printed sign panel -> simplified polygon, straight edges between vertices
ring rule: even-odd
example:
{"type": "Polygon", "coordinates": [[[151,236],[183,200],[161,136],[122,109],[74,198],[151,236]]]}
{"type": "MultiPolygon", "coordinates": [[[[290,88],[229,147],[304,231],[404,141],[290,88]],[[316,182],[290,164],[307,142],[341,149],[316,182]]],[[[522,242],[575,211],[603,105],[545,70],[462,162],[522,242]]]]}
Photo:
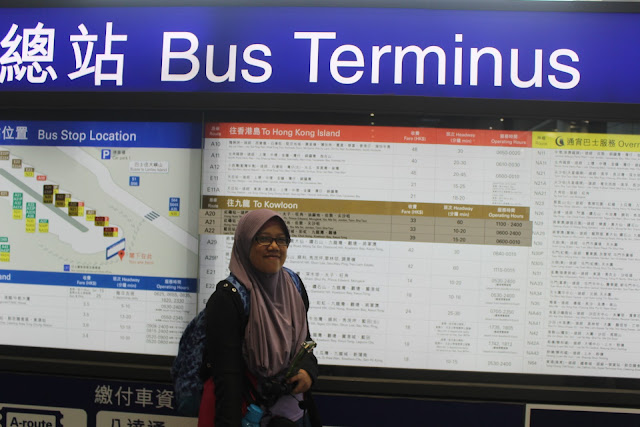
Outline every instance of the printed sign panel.
{"type": "Polygon", "coordinates": [[[637,190],[640,186],[640,136],[628,135],[462,129],[259,123],[208,123],[206,128],[203,156],[199,299],[201,306],[226,274],[236,223],[245,211],[266,207],[281,212],[289,225],[292,238],[285,263],[301,275],[310,297],[309,323],[318,345],[314,351],[321,364],[380,368],[639,378],[640,329],[637,250],[640,240],[636,219],[640,216],[637,190]]]}
{"type": "Polygon", "coordinates": [[[132,8],[100,8],[4,9],[0,21],[0,91],[98,91],[275,93],[403,95],[435,97],[634,103],[640,102],[639,62],[636,56],[640,34],[640,14],[497,11],[480,11],[376,8],[277,8],[270,7],[132,8]]]}
{"type": "Polygon", "coordinates": [[[183,329],[196,312],[196,284],[198,260],[197,211],[201,156],[201,133],[198,125],[179,123],[0,122],[0,249],[0,344],[149,354],[174,355],[183,329]],[[129,186],[131,176],[140,177],[139,185],[129,186]]]}

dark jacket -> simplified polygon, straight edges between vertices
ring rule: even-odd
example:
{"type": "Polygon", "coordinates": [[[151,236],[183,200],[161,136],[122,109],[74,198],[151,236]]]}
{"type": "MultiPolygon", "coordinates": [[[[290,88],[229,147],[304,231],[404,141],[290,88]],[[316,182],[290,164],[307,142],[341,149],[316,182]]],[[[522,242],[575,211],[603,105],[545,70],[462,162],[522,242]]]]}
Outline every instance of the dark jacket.
{"type": "MultiPolygon", "coordinates": [[[[224,280],[217,284],[216,290],[207,302],[206,311],[206,334],[207,338],[205,354],[205,365],[206,375],[213,378],[215,389],[215,427],[239,426],[242,418],[242,403],[248,395],[251,385],[247,378],[247,370],[242,353],[242,349],[248,317],[245,313],[241,298],[235,287],[224,280]]],[[[307,372],[315,384],[318,374],[318,362],[314,355],[310,354],[302,361],[301,368],[307,372]]],[[[310,393],[305,393],[305,405],[311,417],[313,426],[321,426],[310,393]]],[[[301,285],[301,295],[306,309],[308,312],[309,302],[305,287],[301,285]]],[[[310,339],[309,332],[306,339],[310,339]]]]}

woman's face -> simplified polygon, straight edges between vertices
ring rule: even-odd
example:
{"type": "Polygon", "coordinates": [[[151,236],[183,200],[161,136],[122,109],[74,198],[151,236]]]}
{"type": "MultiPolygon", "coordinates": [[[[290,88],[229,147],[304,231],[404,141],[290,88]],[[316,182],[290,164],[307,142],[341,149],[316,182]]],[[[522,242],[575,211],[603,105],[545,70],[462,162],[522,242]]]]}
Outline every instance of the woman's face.
{"type": "Polygon", "coordinates": [[[281,269],[285,262],[287,254],[288,246],[279,246],[274,239],[279,238],[286,238],[286,234],[279,220],[274,218],[265,223],[265,225],[256,233],[256,237],[262,236],[272,238],[271,242],[267,245],[260,245],[254,238],[250,250],[250,261],[254,268],[263,273],[270,274],[276,273],[281,269]]]}

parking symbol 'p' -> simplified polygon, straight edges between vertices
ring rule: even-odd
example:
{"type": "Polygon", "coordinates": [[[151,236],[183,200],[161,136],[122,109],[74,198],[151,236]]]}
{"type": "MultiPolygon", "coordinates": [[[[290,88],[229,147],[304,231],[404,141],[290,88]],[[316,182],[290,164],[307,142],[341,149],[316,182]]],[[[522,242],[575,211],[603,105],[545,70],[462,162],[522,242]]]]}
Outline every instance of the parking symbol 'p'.
{"type": "Polygon", "coordinates": [[[109,149],[102,149],[101,152],[101,159],[110,159],[111,157],[111,150],[109,149]]]}

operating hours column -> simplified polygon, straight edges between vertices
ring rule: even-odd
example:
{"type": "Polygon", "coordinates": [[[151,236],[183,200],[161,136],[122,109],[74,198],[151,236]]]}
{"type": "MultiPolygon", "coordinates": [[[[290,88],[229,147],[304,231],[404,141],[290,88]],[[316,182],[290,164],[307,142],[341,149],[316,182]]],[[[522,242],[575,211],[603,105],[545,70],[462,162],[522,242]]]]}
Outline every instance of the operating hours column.
{"type": "Polygon", "coordinates": [[[485,164],[484,189],[485,244],[482,248],[482,261],[483,269],[479,300],[481,310],[478,338],[479,355],[477,369],[482,371],[521,372],[523,364],[524,337],[527,290],[528,255],[531,245],[530,199],[531,143],[530,132],[504,131],[486,131],[482,149],[485,164]]]}
{"type": "Polygon", "coordinates": [[[389,245],[389,281],[388,304],[390,316],[387,329],[389,350],[388,363],[393,367],[427,369],[429,334],[428,322],[430,310],[431,276],[434,234],[434,219],[431,215],[430,203],[433,199],[435,186],[434,129],[412,129],[408,128],[402,130],[393,146],[392,162],[393,166],[393,201],[391,211],[391,241],[389,245]]]}

